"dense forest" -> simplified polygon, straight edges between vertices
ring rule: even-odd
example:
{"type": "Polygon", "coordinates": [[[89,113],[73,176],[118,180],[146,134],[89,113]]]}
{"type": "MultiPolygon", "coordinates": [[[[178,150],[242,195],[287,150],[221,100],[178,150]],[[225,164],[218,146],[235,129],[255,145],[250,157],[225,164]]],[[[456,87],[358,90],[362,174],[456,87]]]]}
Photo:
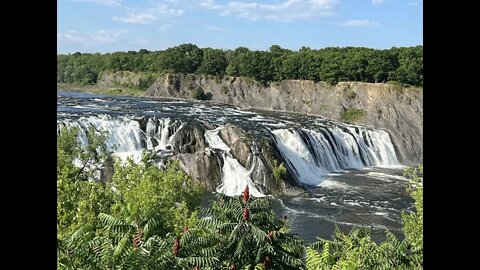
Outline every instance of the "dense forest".
{"type": "Polygon", "coordinates": [[[105,134],[92,128],[84,134],[87,144],[82,146],[78,142],[79,130],[64,127],[59,130],[57,140],[57,269],[223,269],[227,270],[244,269],[423,269],[423,184],[419,175],[424,174],[421,167],[406,171],[411,181],[407,190],[415,201],[415,212],[403,213],[405,239],[400,240],[387,230],[385,242],[376,243],[370,239],[370,230],[357,228],[346,234],[337,230],[331,239],[321,239],[309,245],[293,232],[289,217],[277,217],[271,208],[271,198],[252,198],[247,186],[240,197],[229,197],[219,194],[208,208],[201,208],[199,200],[204,190],[202,184],[194,181],[179,169],[178,164],[173,162],[160,169],[151,159],[152,155],[146,152],[141,163],[114,161],[113,177],[107,181],[97,181],[97,173],[110,158],[112,153],[105,145],[105,134]]]}
{"type": "Polygon", "coordinates": [[[200,48],[193,44],[184,44],[164,50],[152,51],[145,50],[99,54],[82,53],[78,52],[71,54],[57,56],[57,82],[87,85],[95,84],[105,72],[128,71],[148,74],[140,83],[140,88],[147,89],[157,76],[164,73],[192,73],[223,77],[223,75],[249,77],[264,83],[289,79],[301,79],[317,81],[324,81],[334,85],[340,81],[381,82],[394,82],[404,85],[423,86],[423,46],[394,48],[383,50],[359,47],[332,47],[320,49],[312,49],[304,47],[297,51],[282,48],[277,45],[272,45],[268,51],[257,51],[242,47],[232,50],[225,50],[209,48],[200,48]]]}

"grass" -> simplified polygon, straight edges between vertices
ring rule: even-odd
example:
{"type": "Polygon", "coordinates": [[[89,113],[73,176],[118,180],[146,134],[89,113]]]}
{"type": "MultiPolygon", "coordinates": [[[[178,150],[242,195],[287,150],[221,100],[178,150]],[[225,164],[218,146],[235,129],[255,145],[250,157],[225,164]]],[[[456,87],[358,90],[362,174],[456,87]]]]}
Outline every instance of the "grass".
{"type": "Polygon", "coordinates": [[[341,120],[347,122],[351,123],[355,123],[362,119],[366,116],[367,112],[366,111],[362,109],[353,108],[349,108],[343,112],[341,116],[341,120]]]}
{"type": "Polygon", "coordinates": [[[57,90],[61,89],[69,91],[70,90],[74,91],[101,94],[115,95],[128,96],[144,96],[146,91],[147,90],[142,90],[138,88],[117,86],[115,87],[101,87],[94,85],[82,85],[62,83],[57,83],[57,90]]]}

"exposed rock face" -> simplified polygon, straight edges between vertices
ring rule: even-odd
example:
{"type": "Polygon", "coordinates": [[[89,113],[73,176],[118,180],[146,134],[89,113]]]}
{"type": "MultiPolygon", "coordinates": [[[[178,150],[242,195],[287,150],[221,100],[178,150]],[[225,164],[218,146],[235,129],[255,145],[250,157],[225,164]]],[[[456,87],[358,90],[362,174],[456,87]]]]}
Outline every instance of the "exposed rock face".
{"type": "Polygon", "coordinates": [[[103,87],[126,86],[138,86],[140,82],[140,79],[144,78],[145,76],[140,73],[137,73],[129,71],[117,71],[119,72],[108,73],[104,73],[102,77],[98,80],[97,85],[98,86],[103,87]]]}
{"type": "Polygon", "coordinates": [[[217,186],[221,184],[221,173],[222,159],[213,151],[207,148],[206,148],[207,144],[204,137],[205,127],[197,123],[189,123],[180,128],[175,134],[172,140],[172,149],[175,155],[170,159],[178,160],[183,171],[184,171],[194,179],[198,180],[205,183],[208,190],[214,191],[217,186]]]}
{"type": "MultiPolygon", "coordinates": [[[[265,86],[248,78],[238,78],[226,77],[220,80],[210,79],[204,76],[200,76],[176,74],[169,74],[161,76],[147,91],[147,95],[161,97],[191,99],[193,89],[200,87],[210,96],[212,101],[226,103],[245,108],[255,108],[269,110],[280,110],[318,115],[329,118],[340,120],[347,109],[353,108],[362,110],[367,113],[355,123],[377,128],[381,128],[388,131],[396,148],[398,158],[401,163],[407,165],[413,165],[423,162],[423,91],[416,88],[401,89],[392,85],[355,82],[341,82],[334,86],[329,86],[325,83],[302,80],[287,80],[265,86]]],[[[245,147],[239,142],[236,150],[231,149],[242,163],[245,157],[245,147]]],[[[229,135],[224,134],[225,138],[229,135]]]]}
{"type": "MultiPolygon", "coordinates": [[[[244,130],[234,124],[228,123],[223,127],[219,133],[220,138],[231,148],[230,152],[234,158],[238,160],[247,170],[252,171],[251,178],[262,192],[268,194],[279,194],[288,190],[290,194],[298,193],[300,185],[293,176],[287,173],[280,181],[273,178],[274,159],[279,164],[284,161],[271,138],[259,138],[255,139],[247,134],[244,130]]],[[[197,123],[189,123],[182,126],[175,134],[172,139],[172,145],[173,155],[170,159],[179,161],[181,169],[193,178],[206,184],[207,189],[213,191],[221,184],[222,175],[223,159],[219,151],[209,148],[204,136],[205,130],[214,128],[197,123]]]]}
{"type": "Polygon", "coordinates": [[[285,161],[281,155],[279,151],[273,141],[266,138],[262,138],[253,148],[256,156],[260,158],[262,162],[265,174],[264,175],[265,179],[264,184],[267,188],[269,192],[276,193],[280,193],[284,192],[288,190],[288,194],[295,194],[295,190],[302,186],[295,178],[291,173],[287,171],[287,172],[282,178],[283,181],[277,181],[273,176],[273,170],[275,167],[275,160],[277,163],[277,165],[285,161]]]}
{"type": "Polygon", "coordinates": [[[205,131],[204,127],[197,124],[190,124],[184,126],[176,132],[172,140],[172,142],[174,153],[195,153],[199,151],[203,151],[207,145],[205,141],[204,135],[205,131]]]}
{"type": "Polygon", "coordinates": [[[202,182],[206,184],[206,189],[213,191],[221,184],[221,168],[222,164],[221,159],[217,156],[215,152],[208,150],[201,150],[194,153],[181,153],[172,157],[172,159],[179,161],[181,169],[191,177],[202,182]]]}
{"type": "Polygon", "coordinates": [[[250,141],[243,130],[233,124],[227,123],[223,129],[219,133],[222,140],[231,148],[231,152],[232,156],[238,160],[243,166],[246,166],[247,159],[251,153],[250,148],[250,141]]]}

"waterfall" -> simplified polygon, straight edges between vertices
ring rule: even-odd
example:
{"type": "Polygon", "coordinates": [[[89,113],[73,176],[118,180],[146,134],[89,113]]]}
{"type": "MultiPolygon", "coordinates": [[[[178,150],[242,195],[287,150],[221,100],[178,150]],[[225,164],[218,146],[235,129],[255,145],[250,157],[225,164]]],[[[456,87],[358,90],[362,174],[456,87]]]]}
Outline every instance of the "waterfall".
{"type": "Polygon", "coordinates": [[[268,190],[267,178],[266,174],[267,170],[262,158],[260,158],[261,149],[256,140],[252,140],[251,153],[248,157],[246,162],[246,166],[251,172],[250,176],[252,180],[257,186],[260,185],[261,189],[268,190]]]}
{"type": "Polygon", "coordinates": [[[320,127],[316,130],[306,129],[281,129],[273,130],[272,132],[276,140],[277,146],[283,156],[287,162],[288,169],[293,173],[300,182],[310,185],[319,185],[324,177],[330,173],[337,172],[341,172],[347,169],[360,169],[368,166],[387,167],[399,165],[393,145],[387,132],[383,130],[371,130],[366,128],[350,126],[331,125],[320,127]]]}
{"type": "Polygon", "coordinates": [[[128,157],[132,158],[135,162],[141,161],[143,149],[152,150],[157,152],[162,151],[166,152],[170,146],[172,137],[179,128],[172,133],[170,130],[173,124],[170,118],[159,118],[153,117],[148,119],[146,123],[145,130],[142,130],[139,120],[136,120],[130,117],[124,117],[114,118],[108,115],[82,117],[75,119],[61,119],[57,120],[57,129],[61,129],[64,126],[78,128],[79,132],[78,136],[79,142],[84,146],[87,142],[86,132],[91,126],[97,130],[101,130],[107,133],[106,143],[108,148],[114,151],[114,155],[125,161],[128,157]]]}
{"type": "MultiPolygon", "coordinates": [[[[253,170],[248,170],[239,163],[230,153],[230,149],[223,141],[218,134],[222,127],[212,130],[205,131],[205,139],[210,147],[221,151],[224,162],[222,169],[222,184],[217,188],[217,192],[223,193],[228,196],[239,196],[248,184],[250,193],[253,197],[264,197],[265,195],[260,192],[255,186],[250,176],[253,170]]],[[[253,165],[252,169],[255,168],[253,165]]]]}

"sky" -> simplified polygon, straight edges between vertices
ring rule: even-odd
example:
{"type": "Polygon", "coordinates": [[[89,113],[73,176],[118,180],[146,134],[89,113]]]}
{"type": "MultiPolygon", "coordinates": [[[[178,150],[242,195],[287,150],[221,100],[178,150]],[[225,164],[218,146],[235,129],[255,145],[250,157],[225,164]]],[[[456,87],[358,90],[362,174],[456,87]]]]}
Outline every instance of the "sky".
{"type": "Polygon", "coordinates": [[[145,49],[155,51],[164,49],[186,43],[192,43],[202,48],[207,47],[223,49],[234,49],[241,46],[254,50],[268,50],[273,44],[296,51],[303,46],[313,48],[356,46],[383,49],[395,47],[423,45],[423,0],[417,0],[234,0],[57,0],[57,53],[64,54],[77,52],[88,53],[122,51],[145,49]]]}

